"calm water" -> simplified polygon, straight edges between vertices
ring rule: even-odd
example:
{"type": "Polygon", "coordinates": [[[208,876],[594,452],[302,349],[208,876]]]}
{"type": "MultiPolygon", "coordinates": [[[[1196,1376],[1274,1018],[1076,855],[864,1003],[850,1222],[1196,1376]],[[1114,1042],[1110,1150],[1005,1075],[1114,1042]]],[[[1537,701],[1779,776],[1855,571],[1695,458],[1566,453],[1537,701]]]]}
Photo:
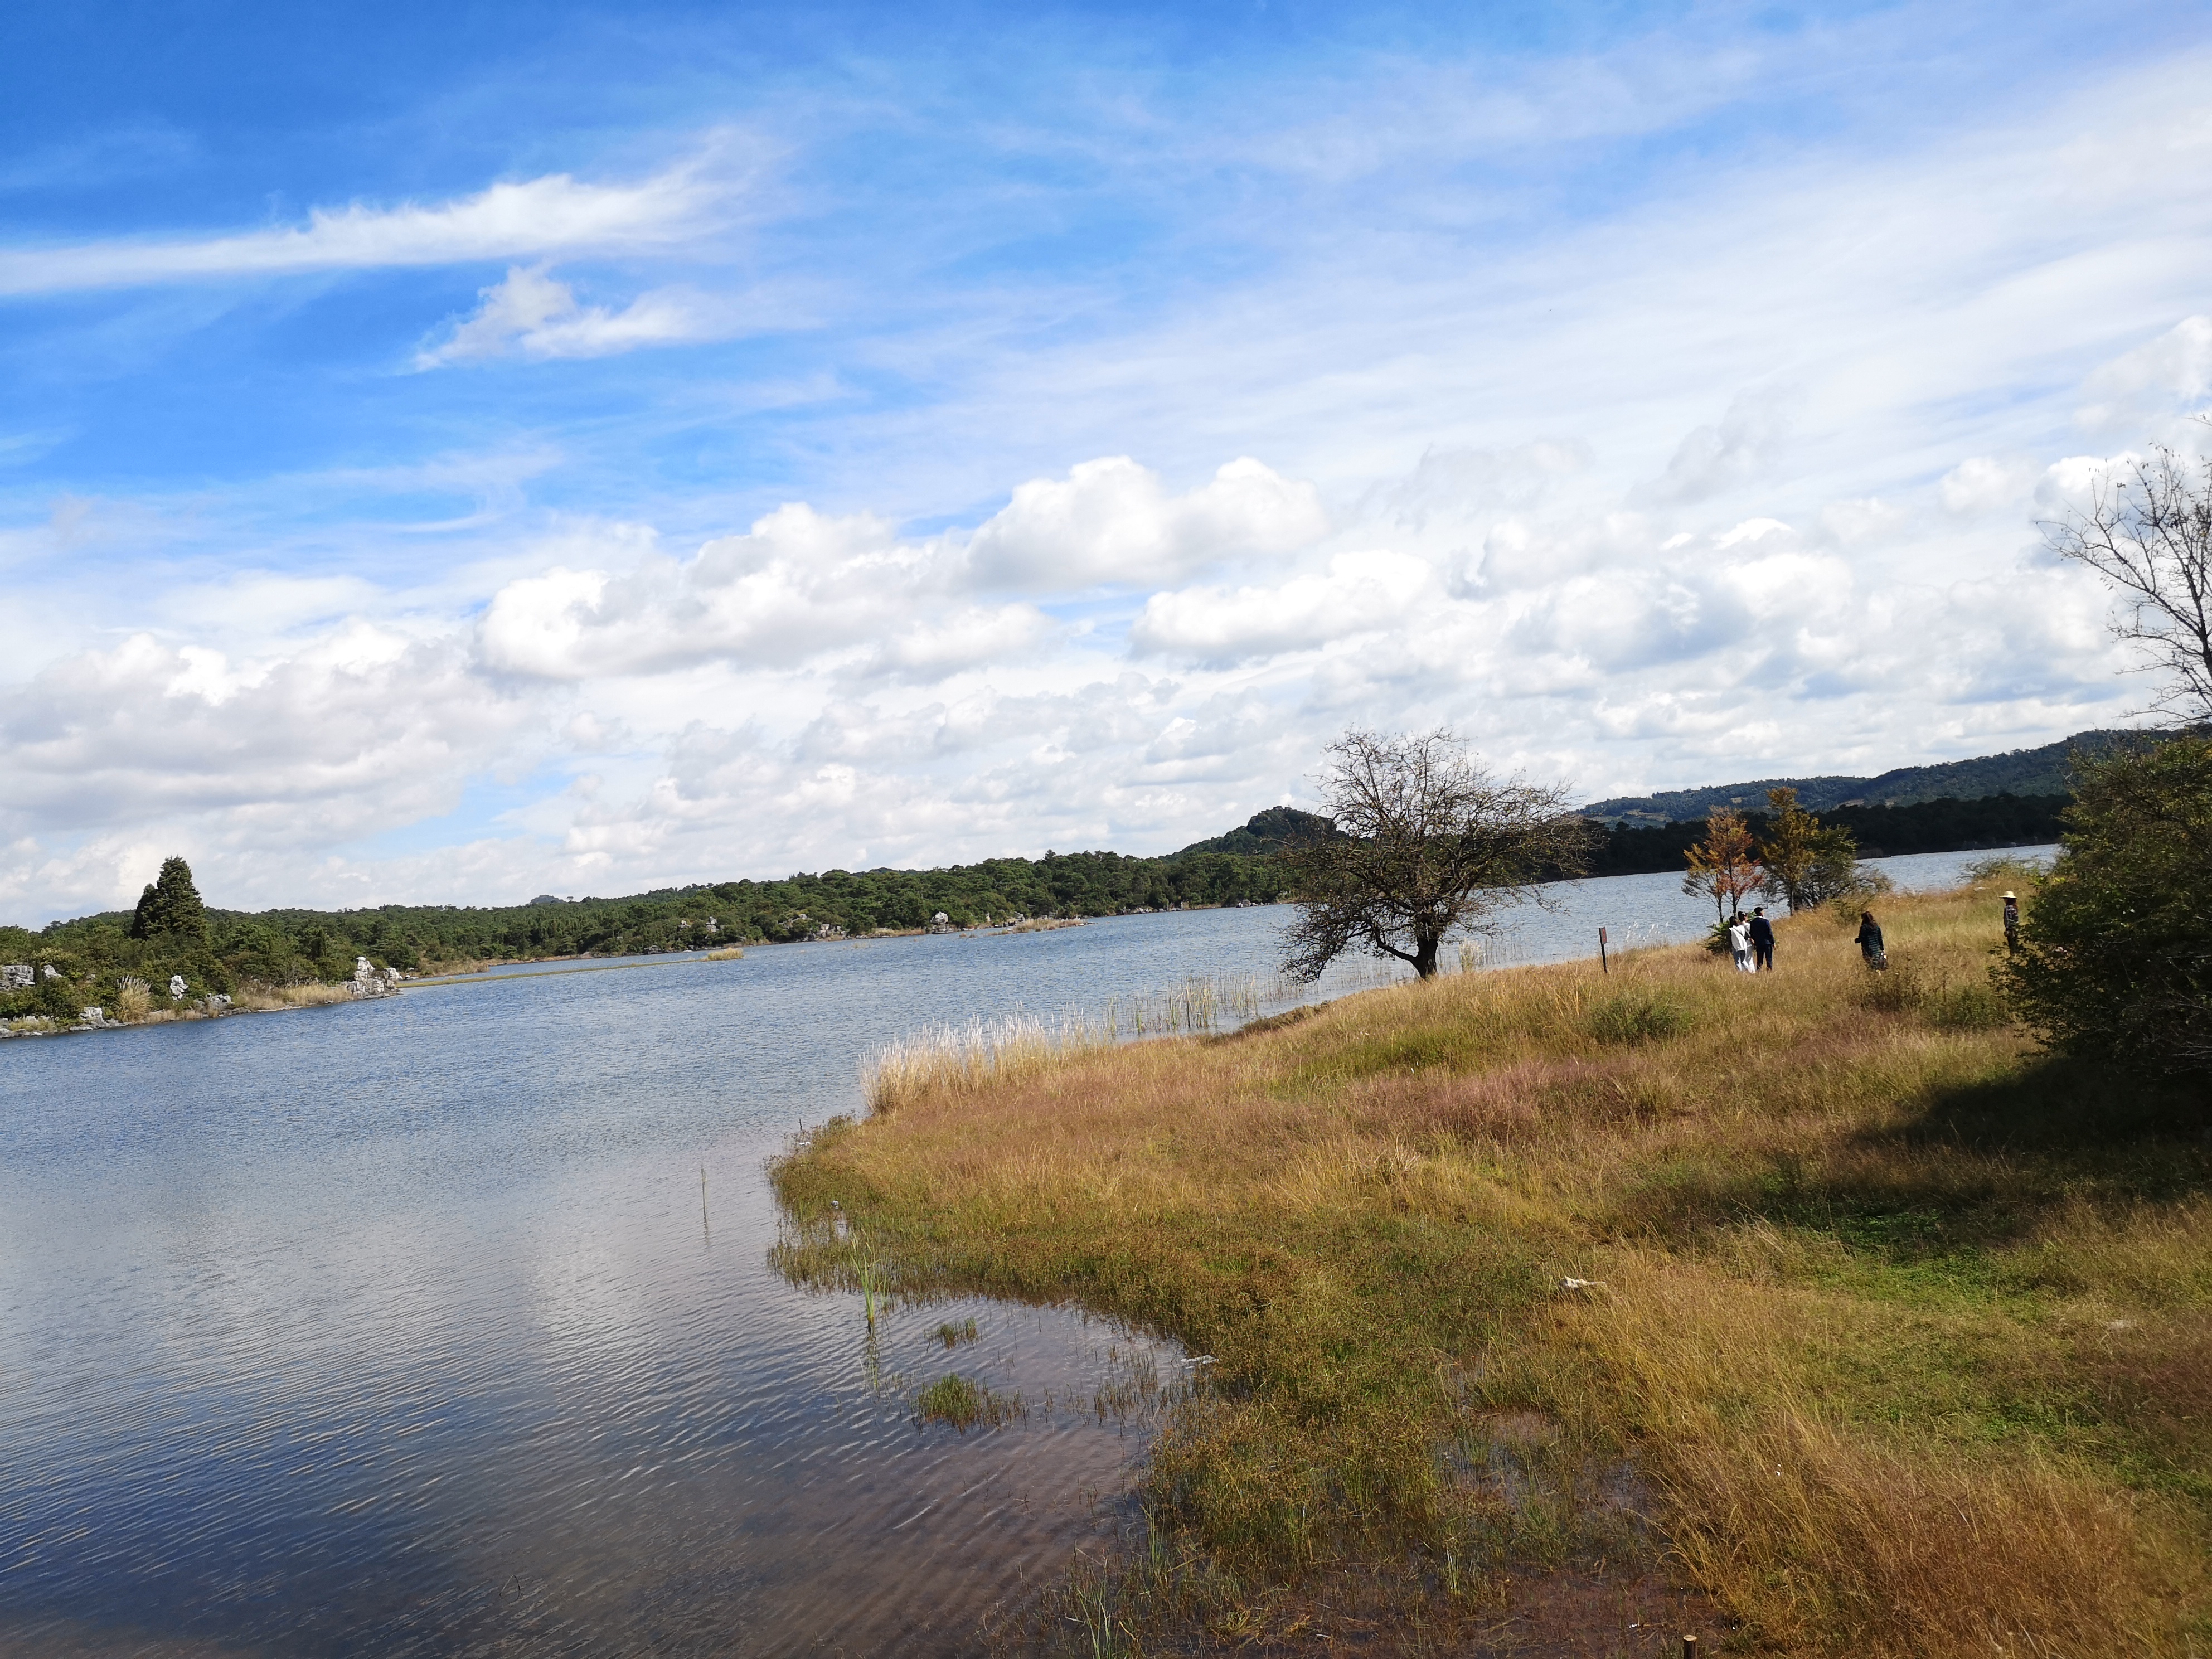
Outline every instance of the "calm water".
{"type": "MultiPolygon", "coordinates": [[[[1142,1423],[1099,1419],[1088,1402],[1133,1363],[1181,1375],[1174,1349],[1063,1310],[966,1300],[891,1312],[871,1338],[855,1297],[796,1291],[766,1267],[776,1226],[761,1168],[797,1126],[857,1105],[856,1060],[871,1046],[936,1020],[1088,1005],[1201,975],[1266,972],[1284,910],[1136,917],[1038,934],[758,949],[733,963],[666,958],[632,969],[487,977],[362,1006],[0,1045],[0,1649],[54,1654],[957,1653],[988,1607],[1058,1566],[1141,1449],[1142,1423]],[[913,1421],[914,1390],[955,1367],[1033,1405],[1026,1422],[967,1437],[913,1421]],[[947,1355],[930,1333],[973,1316],[981,1339],[947,1355]]],[[[1553,914],[1526,913],[1496,953],[1510,961],[1592,954],[1599,924],[1628,943],[1696,935],[1703,914],[1665,875],[1581,884],[1553,914]]],[[[1942,885],[1970,855],[1887,860],[1901,885],[1942,885]]]]}

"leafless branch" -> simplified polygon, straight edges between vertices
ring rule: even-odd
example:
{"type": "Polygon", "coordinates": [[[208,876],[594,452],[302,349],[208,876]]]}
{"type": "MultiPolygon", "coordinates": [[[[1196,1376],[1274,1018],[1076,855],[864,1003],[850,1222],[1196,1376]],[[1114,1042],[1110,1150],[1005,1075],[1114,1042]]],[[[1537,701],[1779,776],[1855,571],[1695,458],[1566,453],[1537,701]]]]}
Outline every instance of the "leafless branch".
{"type": "Polygon", "coordinates": [[[1462,743],[1443,729],[1411,737],[1352,731],[1328,746],[1329,766],[1319,781],[1323,809],[1338,833],[1315,838],[1284,854],[1300,896],[1300,915],[1285,934],[1285,971],[1310,981],[1345,951],[1361,948],[1407,963],[1424,978],[1436,973],[1438,947],[1449,933],[1480,930],[1498,908],[1533,897],[1541,902],[1541,882],[1580,872],[1585,865],[1591,826],[1568,811],[1566,789],[1495,778],[1470,761],[1462,743]]]}
{"type": "Polygon", "coordinates": [[[2144,667],[2166,679],[2152,707],[2191,723],[2212,719],[2212,457],[2192,462],[2162,446],[2154,446],[2150,461],[2135,463],[2123,477],[2106,472],[2095,480],[2088,507],[2040,526],[2051,551],[2094,569],[2120,597],[2112,625],[2116,636],[2136,646],[2146,659],[2144,667]]]}

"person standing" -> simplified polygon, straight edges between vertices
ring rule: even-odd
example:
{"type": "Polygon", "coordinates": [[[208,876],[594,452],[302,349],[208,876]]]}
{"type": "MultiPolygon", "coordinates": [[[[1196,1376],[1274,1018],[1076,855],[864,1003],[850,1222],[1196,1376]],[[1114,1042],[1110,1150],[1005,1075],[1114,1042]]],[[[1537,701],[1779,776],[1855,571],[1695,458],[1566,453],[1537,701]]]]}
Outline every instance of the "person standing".
{"type": "Polygon", "coordinates": [[[1887,967],[1882,930],[1869,911],[1863,911],[1860,926],[1856,939],[1869,967],[1879,971],[1887,967]]]}
{"type": "Polygon", "coordinates": [[[2008,890],[2002,896],[2002,924],[2008,951],[2016,951],[2019,946],[2020,912],[2016,895],[2008,890]]]}
{"type": "Polygon", "coordinates": [[[1774,932],[1771,921],[1767,918],[1764,906],[1756,907],[1748,925],[1748,935],[1754,957],[1754,970],[1771,971],[1773,966],[1774,932]]]}
{"type": "Polygon", "coordinates": [[[1739,972],[1755,973],[1750,945],[1749,923],[1739,914],[1728,929],[1728,935],[1735,968],[1739,972]]]}

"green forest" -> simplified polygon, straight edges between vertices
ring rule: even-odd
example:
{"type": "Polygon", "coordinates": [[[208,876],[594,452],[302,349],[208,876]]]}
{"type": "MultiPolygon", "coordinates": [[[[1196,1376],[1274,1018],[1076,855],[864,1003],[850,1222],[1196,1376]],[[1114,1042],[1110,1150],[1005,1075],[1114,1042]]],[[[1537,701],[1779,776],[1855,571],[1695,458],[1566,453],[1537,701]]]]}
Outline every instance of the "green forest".
{"type": "MultiPolygon", "coordinates": [[[[171,860],[134,910],[102,913],[29,929],[0,926],[0,963],[32,966],[32,984],[0,989],[0,1019],[41,1013],[65,1020],[81,1006],[114,1005],[130,982],[161,988],[180,975],[192,996],[231,993],[242,986],[345,981],[362,956],[377,965],[416,973],[501,960],[644,954],[923,929],[940,913],[957,928],[1022,919],[1078,918],[1281,900],[1291,896],[1274,855],[1290,838],[1328,829],[1312,815],[1279,806],[1224,835],[1159,858],[1088,852],[996,860],[934,870],[829,871],[769,881],[738,880],[613,897],[553,898],[502,907],[403,906],[335,911],[286,908],[250,914],[204,904],[181,859],[171,860]]],[[[1942,800],[1900,808],[1838,808],[1825,820],[1851,830],[1868,855],[2014,845],[2055,840],[2065,798],[1996,796],[1973,801],[1942,800]]],[[[1591,875],[1681,871],[1685,850],[1704,833],[1703,821],[1594,831],[1591,875]]]]}

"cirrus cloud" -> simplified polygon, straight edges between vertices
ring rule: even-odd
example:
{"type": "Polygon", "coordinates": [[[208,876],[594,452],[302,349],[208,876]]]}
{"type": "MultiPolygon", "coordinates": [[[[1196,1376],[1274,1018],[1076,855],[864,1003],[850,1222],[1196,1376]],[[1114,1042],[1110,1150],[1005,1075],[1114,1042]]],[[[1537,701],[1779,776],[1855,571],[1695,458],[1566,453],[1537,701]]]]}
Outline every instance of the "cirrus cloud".
{"type": "Polygon", "coordinates": [[[73,245],[0,248],[0,296],[339,270],[418,266],[565,252],[665,248],[708,226],[732,189],[713,162],[722,151],[717,145],[706,155],[629,185],[592,185],[563,173],[493,185],[471,196],[438,204],[408,203],[387,209],[356,202],[342,209],[313,209],[305,225],[196,238],[119,238],[73,245]]]}
{"type": "Polygon", "coordinates": [[[570,287],[537,268],[512,267],[501,283],[481,290],[477,311],[453,325],[442,340],[417,352],[414,364],[420,369],[515,355],[536,360],[605,356],[637,349],[719,338],[735,331],[728,308],[698,294],[677,288],[643,293],[621,311],[580,304],[570,287]]]}

